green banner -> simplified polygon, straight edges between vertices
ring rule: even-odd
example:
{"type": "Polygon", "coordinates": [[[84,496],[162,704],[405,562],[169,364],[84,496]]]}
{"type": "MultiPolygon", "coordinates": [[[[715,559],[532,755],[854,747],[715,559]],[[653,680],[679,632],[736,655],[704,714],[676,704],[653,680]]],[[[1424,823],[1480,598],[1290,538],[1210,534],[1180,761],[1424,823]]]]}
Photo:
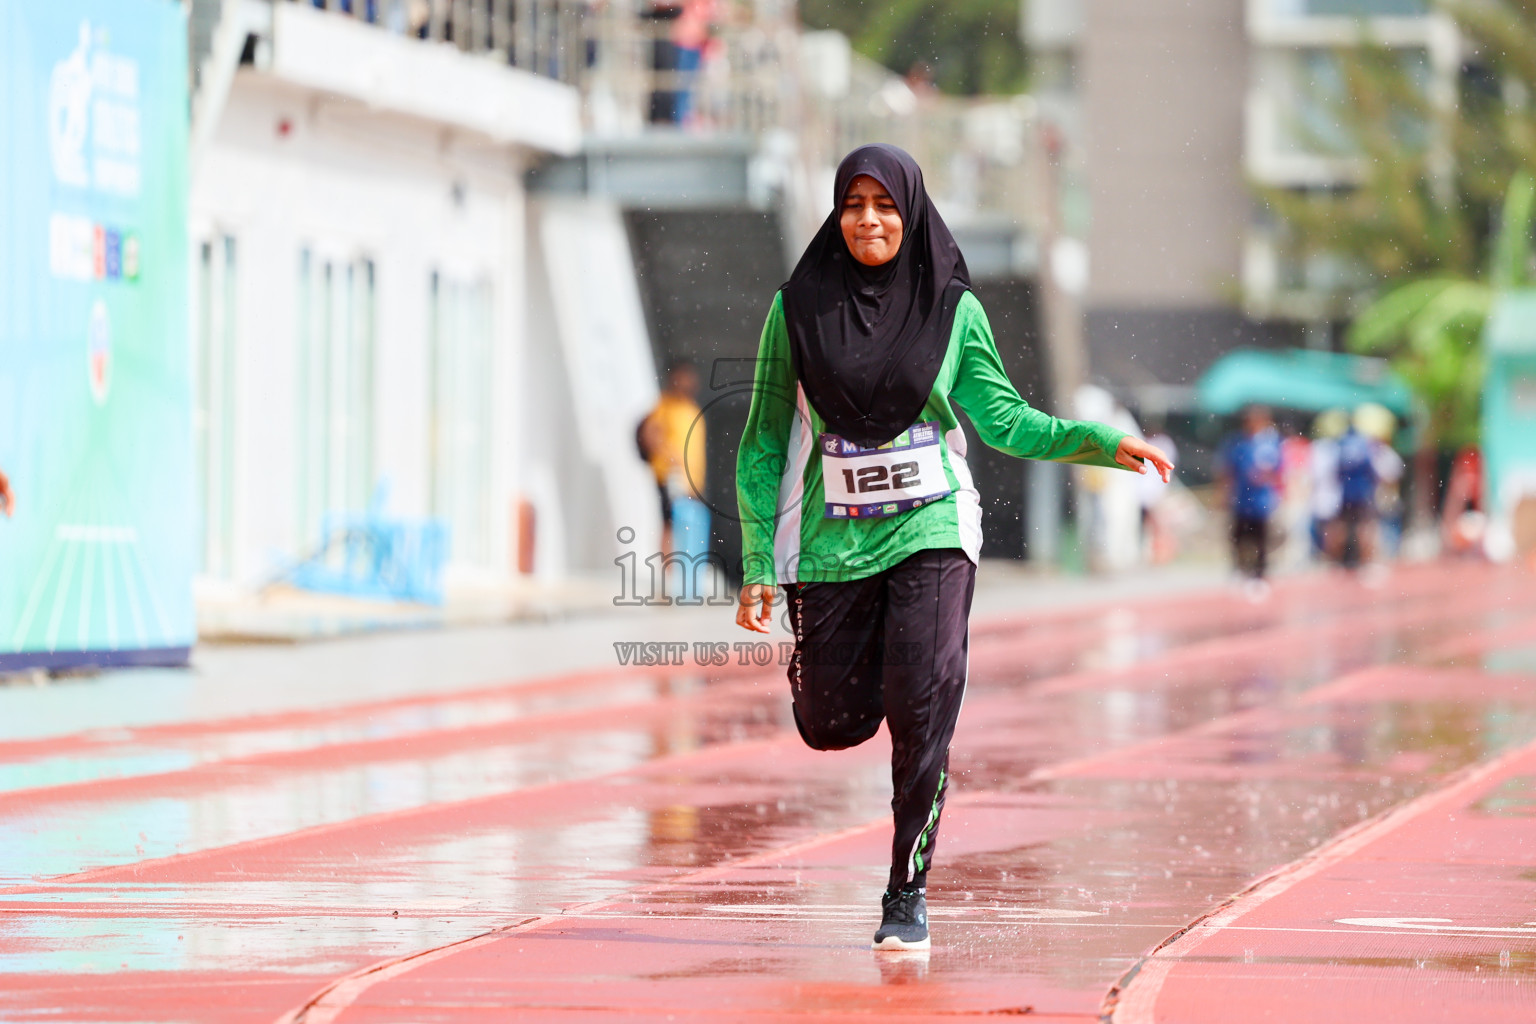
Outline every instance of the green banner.
{"type": "Polygon", "coordinates": [[[14,518],[0,520],[0,671],[35,665],[182,663],[196,634],[191,588],[194,558],[187,290],[187,27],[181,5],[170,0],[0,0],[0,367],[0,469],[9,474],[18,504],[14,518]]]}

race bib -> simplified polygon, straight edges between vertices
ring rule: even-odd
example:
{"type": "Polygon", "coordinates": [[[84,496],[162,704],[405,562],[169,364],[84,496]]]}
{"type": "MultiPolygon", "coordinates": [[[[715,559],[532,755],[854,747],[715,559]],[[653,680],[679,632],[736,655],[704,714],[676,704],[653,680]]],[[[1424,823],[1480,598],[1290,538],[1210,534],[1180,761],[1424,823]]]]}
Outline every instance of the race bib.
{"type": "Polygon", "coordinates": [[[833,433],[822,433],[819,439],[822,461],[825,518],[860,518],[895,515],[943,498],[950,493],[940,448],[941,432],[937,422],[918,422],[888,443],[875,448],[863,448],[833,433]]]}

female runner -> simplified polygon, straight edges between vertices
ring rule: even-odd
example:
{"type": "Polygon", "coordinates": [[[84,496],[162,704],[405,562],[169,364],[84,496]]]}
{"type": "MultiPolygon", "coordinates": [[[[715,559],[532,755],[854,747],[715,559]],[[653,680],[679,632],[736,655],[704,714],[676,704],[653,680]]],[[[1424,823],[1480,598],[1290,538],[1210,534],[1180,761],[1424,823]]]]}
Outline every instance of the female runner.
{"type": "Polygon", "coordinates": [[[931,203],[914,159],[893,145],[870,145],[849,153],[835,174],[835,206],[773,302],[762,333],[751,407],[738,455],[738,496],[743,526],[745,584],[740,592],[737,623],[767,633],[778,586],[784,588],[795,645],[789,671],[795,721],[806,744],[817,750],[846,749],[870,739],[885,719],[891,733],[895,837],[875,949],[928,949],[925,891],[948,782],[948,753],[966,683],[969,611],[981,541],[979,500],[965,458],[968,444],[954,412],[963,408],[983,442],[1014,456],[1148,471],[1148,462],[1167,480],[1173,466],[1160,450],[1107,425],[1056,419],[1028,406],[1007,378],[957,244],[931,203]]]}

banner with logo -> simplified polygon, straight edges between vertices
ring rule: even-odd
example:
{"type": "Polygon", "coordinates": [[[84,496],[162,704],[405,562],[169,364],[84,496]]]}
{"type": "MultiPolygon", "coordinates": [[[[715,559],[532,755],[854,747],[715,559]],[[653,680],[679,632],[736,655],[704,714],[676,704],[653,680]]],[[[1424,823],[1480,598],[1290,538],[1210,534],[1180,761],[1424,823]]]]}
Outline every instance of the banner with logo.
{"type": "Polygon", "coordinates": [[[181,4],[165,0],[0,0],[0,413],[0,464],[17,496],[15,516],[0,519],[0,671],[32,666],[184,663],[195,632],[191,587],[194,547],[187,294],[186,163],[188,121],[186,27],[181,4]]]}

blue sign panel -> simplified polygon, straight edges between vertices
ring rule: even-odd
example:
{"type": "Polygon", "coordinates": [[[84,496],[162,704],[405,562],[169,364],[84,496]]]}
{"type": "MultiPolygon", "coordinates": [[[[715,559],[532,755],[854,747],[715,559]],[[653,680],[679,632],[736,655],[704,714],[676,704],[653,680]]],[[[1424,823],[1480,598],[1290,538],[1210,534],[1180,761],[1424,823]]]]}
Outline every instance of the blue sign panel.
{"type": "Polygon", "coordinates": [[[184,662],[196,634],[190,581],[194,567],[189,353],[187,334],[187,29],[181,5],[167,0],[0,0],[0,302],[0,463],[17,495],[16,515],[0,521],[0,671],[32,666],[184,662]]]}

